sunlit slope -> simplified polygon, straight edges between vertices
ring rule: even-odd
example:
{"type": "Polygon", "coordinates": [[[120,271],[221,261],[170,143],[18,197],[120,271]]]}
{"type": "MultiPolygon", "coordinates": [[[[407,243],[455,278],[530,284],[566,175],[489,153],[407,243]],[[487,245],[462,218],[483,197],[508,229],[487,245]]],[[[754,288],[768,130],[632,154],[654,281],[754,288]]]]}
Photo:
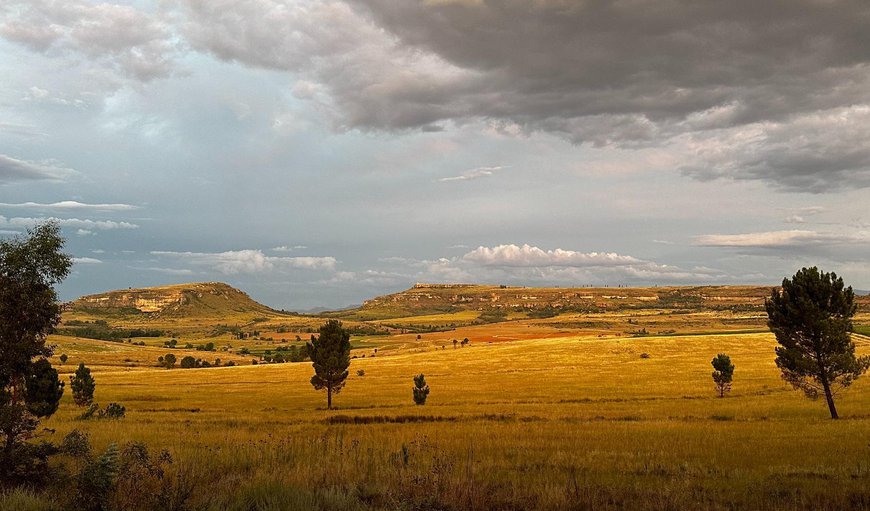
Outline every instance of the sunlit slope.
{"type": "MultiPolygon", "coordinates": [[[[125,419],[112,423],[78,421],[68,392],[58,413],[45,424],[57,439],[73,428],[85,429],[100,448],[125,437],[172,450],[173,456],[196,468],[196,503],[210,502],[222,509],[241,490],[269,497],[273,482],[295,488],[347,487],[353,496],[364,485],[367,492],[384,495],[401,485],[402,478],[421,480],[436,470],[443,483],[426,490],[460,510],[464,501],[448,490],[468,484],[480,489],[481,509],[499,508],[498,501],[524,502],[524,509],[573,509],[577,484],[594,492],[586,497],[623,505],[595,505],[593,509],[646,508],[650,498],[665,503],[656,509],[725,509],[716,505],[698,506],[699,494],[709,502],[735,502],[735,508],[755,509],[770,496],[757,491],[775,484],[790,491],[773,497],[787,510],[792,497],[825,503],[809,508],[848,508],[850,495],[865,495],[870,379],[862,379],[837,399],[844,421],[830,421],[824,403],[809,400],[783,383],[774,362],[775,341],[770,333],[622,339],[572,336],[475,345],[454,349],[420,348],[352,360],[347,385],[335,399],[338,410],[326,411],[324,394],[310,387],[311,363],[176,370],[107,371],[97,373],[97,402],[122,402],[129,412],[125,419]],[[710,376],[710,359],[718,352],[728,352],[736,366],[733,392],[725,399],[717,398],[710,376]],[[432,390],[426,406],[414,406],[411,397],[412,376],[423,372],[432,390]]],[[[859,339],[859,353],[870,352],[870,343],[859,339]]]]}

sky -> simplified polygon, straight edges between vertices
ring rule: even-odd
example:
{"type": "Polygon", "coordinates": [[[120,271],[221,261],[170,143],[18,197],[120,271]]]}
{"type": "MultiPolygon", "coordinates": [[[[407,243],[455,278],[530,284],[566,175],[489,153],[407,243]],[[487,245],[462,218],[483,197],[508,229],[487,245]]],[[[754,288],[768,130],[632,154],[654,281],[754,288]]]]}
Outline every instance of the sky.
{"type": "Polygon", "coordinates": [[[677,1],[673,0],[143,0],[110,3],[82,0],[4,0],[0,12],[0,236],[13,236],[48,218],[60,223],[75,267],[58,291],[63,299],[115,289],[197,281],[226,281],[271,307],[295,310],[344,307],[421,282],[450,282],[566,286],[775,284],[805,265],[836,272],[857,289],[870,289],[870,29],[870,5],[864,0],[677,1]]]}

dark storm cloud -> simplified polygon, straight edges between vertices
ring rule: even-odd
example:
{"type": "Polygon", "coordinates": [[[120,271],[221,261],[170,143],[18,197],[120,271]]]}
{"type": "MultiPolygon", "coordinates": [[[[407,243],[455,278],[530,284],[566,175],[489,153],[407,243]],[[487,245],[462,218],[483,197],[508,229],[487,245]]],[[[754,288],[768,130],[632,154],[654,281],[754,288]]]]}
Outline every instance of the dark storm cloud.
{"type": "Polygon", "coordinates": [[[185,35],[194,47],[249,65],[291,71],[302,76],[293,93],[321,104],[340,127],[383,130],[434,129],[446,123],[488,122],[507,133],[550,132],[574,142],[605,146],[682,145],[701,146],[680,165],[686,174],[699,178],[761,179],[787,189],[818,191],[870,184],[870,169],[866,155],[855,147],[843,154],[844,136],[866,128],[864,112],[847,112],[845,121],[833,118],[844,109],[866,107],[870,99],[870,7],[865,1],[784,0],[764,2],[741,0],[723,2],[650,0],[620,1],[515,0],[501,1],[415,1],[371,0],[310,2],[255,0],[245,2],[185,0],[185,35]],[[712,147],[709,137],[740,141],[746,130],[763,132],[747,156],[739,145],[712,147]],[[820,121],[819,131],[803,132],[804,123],[820,121]]]}

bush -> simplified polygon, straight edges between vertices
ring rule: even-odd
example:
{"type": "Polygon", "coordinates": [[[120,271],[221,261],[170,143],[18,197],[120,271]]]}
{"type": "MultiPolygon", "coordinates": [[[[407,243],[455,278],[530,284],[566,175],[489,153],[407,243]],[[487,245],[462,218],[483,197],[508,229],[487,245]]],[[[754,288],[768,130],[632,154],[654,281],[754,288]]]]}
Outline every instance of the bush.
{"type": "Polygon", "coordinates": [[[359,369],[356,374],[361,377],[366,375],[365,370],[361,369],[359,369]]]}
{"type": "Polygon", "coordinates": [[[106,406],[105,410],[100,412],[100,418],[117,419],[124,418],[126,410],[124,406],[118,403],[113,402],[106,406]]]}
{"type": "Polygon", "coordinates": [[[69,357],[65,354],[61,354],[59,358],[62,364],[67,362],[68,358],[69,357]]]}
{"type": "Polygon", "coordinates": [[[185,369],[194,368],[196,367],[196,360],[194,357],[190,356],[185,356],[181,361],[180,366],[185,369]]]}
{"type": "Polygon", "coordinates": [[[650,359],[651,357],[651,355],[647,353],[643,352],[645,353],[641,353],[640,358],[645,359],[650,359]]]}

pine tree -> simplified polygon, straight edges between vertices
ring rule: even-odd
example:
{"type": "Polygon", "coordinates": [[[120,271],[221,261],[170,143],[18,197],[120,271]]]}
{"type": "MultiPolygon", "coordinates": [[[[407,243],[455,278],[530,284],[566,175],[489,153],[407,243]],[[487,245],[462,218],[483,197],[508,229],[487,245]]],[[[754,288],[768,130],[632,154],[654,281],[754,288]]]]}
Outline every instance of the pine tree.
{"type": "Polygon", "coordinates": [[[345,384],[349,374],[348,369],[350,362],[350,333],[342,327],[341,321],[335,320],[328,320],[319,330],[319,335],[316,337],[312,335],[311,340],[307,345],[308,356],[311,360],[315,372],[310,381],[316,390],[327,389],[327,408],[332,410],[332,393],[339,393],[345,384]]]}
{"type": "Polygon", "coordinates": [[[430,392],[430,388],[426,382],[423,374],[421,374],[414,376],[413,398],[415,403],[418,405],[424,405],[430,392]]]}
{"type": "Polygon", "coordinates": [[[72,392],[75,404],[81,407],[89,406],[94,401],[95,381],[91,375],[90,369],[86,367],[84,363],[81,363],[76,371],[74,376],[70,376],[72,392]]]}
{"type": "Polygon", "coordinates": [[[816,267],[800,269],[791,279],[783,279],[781,291],[774,290],[765,304],[769,319],[768,324],[780,345],[776,348],[776,364],[781,369],[783,379],[813,400],[821,394],[825,396],[832,419],[839,418],[834,401],[836,392],[847,387],[870,367],[870,357],[856,358],[854,345],[849,334],[852,329],[851,319],[856,311],[853,289],[844,287],[843,280],[834,273],[820,272],[816,267]]]}
{"type": "Polygon", "coordinates": [[[714,369],[712,373],[712,377],[716,385],[720,397],[724,397],[726,393],[730,391],[735,367],[728,355],[721,353],[712,359],[711,363],[714,369]]]}

